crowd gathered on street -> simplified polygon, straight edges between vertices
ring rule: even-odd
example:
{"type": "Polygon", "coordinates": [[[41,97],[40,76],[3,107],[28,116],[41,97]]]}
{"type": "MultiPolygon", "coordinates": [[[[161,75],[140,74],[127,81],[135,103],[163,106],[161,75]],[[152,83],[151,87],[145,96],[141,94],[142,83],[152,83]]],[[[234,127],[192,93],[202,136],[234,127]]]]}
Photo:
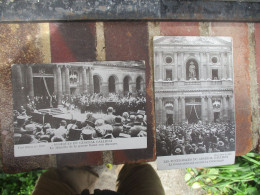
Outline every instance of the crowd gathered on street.
{"type": "Polygon", "coordinates": [[[52,142],[72,141],[83,140],[106,139],[120,138],[143,137],[147,137],[147,131],[146,116],[143,111],[132,113],[125,112],[121,115],[113,115],[113,108],[109,106],[106,116],[101,118],[97,118],[91,113],[86,113],[86,119],[83,123],[75,120],[65,121],[67,120],[61,120],[59,127],[55,128],[52,124],[46,123],[43,125],[33,122],[29,116],[15,112],[14,134],[15,140],[15,144],[27,144],[31,143],[52,142]]]}
{"type": "Polygon", "coordinates": [[[159,125],[156,129],[157,152],[157,156],[161,156],[178,155],[187,154],[210,153],[230,151],[235,151],[235,123],[227,122],[212,123],[204,124],[200,121],[198,123],[194,123],[190,124],[187,123],[175,124],[169,126],[159,125]]]}
{"type": "Polygon", "coordinates": [[[143,137],[147,137],[147,128],[145,106],[146,99],[142,96],[133,97],[130,95],[124,97],[114,94],[110,94],[107,98],[99,94],[95,94],[93,95],[84,95],[68,98],[64,97],[62,101],[63,109],[69,114],[71,110],[79,109],[75,112],[81,112],[86,117],[85,121],[80,121],[76,119],[67,120],[65,119],[58,122],[59,126],[55,125],[57,122],[53,117],[53,123],[46,121],[41,124],[34,121],[32,115],[36,113],[41,113],[37,110],[42,106],[44,100],[47,105],[49,99],[36,96],[33,101],[28,98],[27,106],[25,109],[23,106],[18,110],[14,110],[14,138],[15,144],[27,144],[31,143],[54,142],[85,140],[106,139],[120,138],[143,137]]]}
{"type": "MultiPolygon", "coordinates": [[[[85,94],[72,96],[68,97],[69,96],[63,96],[61,104],[66,108],[71,110],[72,109],[77,109],[81,111],[81,113],[87,112],[91,112],[95,113],[96,112],[105,113],[108,107],[113,107],[116,115],[122,115],[126,111],[136,112],[139,110],[145,110],[146,103],[146,99],[144,95],[140,93],[136,96],[134,96],[130,93],[124,96],[118,94],[110,93],[107,97],[100,93],[93,94],[85,94]]],[[[31,113],[36,110],[54,107],[55,109],[58,105],[57,98],[56,94],[51,96],[34,96],[34,98],[27,97],[27,102],[26,109],[27,113],[31,113]]]]}

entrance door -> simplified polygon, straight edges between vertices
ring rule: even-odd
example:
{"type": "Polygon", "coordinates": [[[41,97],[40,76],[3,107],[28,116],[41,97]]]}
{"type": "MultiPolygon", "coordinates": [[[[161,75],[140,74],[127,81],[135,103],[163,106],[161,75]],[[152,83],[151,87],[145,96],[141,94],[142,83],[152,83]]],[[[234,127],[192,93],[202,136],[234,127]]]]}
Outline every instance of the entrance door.
{"type": "Polygon", "coordinates": [[[186,118],[187,118],[189,123],[196,123],[200,120],[201,116],[201,99],[199,98],[187,98],[186,101],[186,108],[185,110],[186,114],[186,118]]]}
{"type": "Polygon", "coordinates": [[[167,124],[165,125],[169,126],[167,125],[172,125],[173,123],[173,114],[168,114],[166,115],[167,119],[167,124]]]}
{"type": "Polygon", "coordinates": [[[100,93],[100,81],[98,76],[96,75],[95,74],[93,78],[94,82],[94,93],[100,93]]]}
{"type": "Polygon", "coordinates": [[[214,112],[214,122],[218,122],[218,121],[220,117],[220,112],[214,112]]]}

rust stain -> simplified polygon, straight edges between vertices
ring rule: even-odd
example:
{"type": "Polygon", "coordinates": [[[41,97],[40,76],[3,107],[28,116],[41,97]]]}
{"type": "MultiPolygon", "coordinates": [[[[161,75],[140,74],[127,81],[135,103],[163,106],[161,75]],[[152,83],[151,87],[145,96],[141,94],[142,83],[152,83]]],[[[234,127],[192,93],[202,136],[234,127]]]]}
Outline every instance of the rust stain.
{"type": "Polygon", "coordinates": [[[1,101],[0,110],[0,117],[2,121],[1,125],[2,137],[2,155],[3,169],[7,172],[12,173],[25,171],[38,168],[42,168],[47,167],[48,161],[48,156],[28,157],[16,158],[14,157],[13,134],[13,129],[12,122],[13,124],[12,96],[11,73],[11,65],[14,64],[39,63],[43,62],[43,55],[37,41],[37,36],[40,32],[39,33],[39,29],[40,24],[0,24],[0,39],[1,43],[0,50],[0,91],[1,89],[0,97],[1,101]]]}
{"type": "Polygon", "coordinates": [[[252,149],[252,127],[251,116],[252,118],[251,110],[250,87],[249,62],[249,48],[248,31],[248,27],[246,23],[212,23],[210,35],[213,36],[231,36],[233,39],[233,55],[234,77],[235,99],[235,107],[236,129],[236,155],[244,155],[252,149]],[[240,111],[242,107],[243,112],[240,111]]]}

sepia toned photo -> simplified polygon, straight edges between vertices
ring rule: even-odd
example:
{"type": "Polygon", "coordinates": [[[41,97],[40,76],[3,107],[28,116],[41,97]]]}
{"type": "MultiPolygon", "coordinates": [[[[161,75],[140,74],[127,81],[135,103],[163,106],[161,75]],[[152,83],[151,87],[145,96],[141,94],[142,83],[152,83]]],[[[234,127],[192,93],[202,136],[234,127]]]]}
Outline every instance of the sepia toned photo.
{"type": "Polygon", "coordinates": [[[180,168],[200,166],[211,166],[223,164],[230,164],[234,161],[235,141],[234,95],[233,71],[232,48],[232,39],[228,37],[155,37],[154,40],[155,104],[156,126],[156,136],[158,163],[158,167],[163,169],[170,168],[180,168]],[[220,160],[216,154],[221,154],[220,160]],[[199,161],[200,157],[204,160],[199,161]]]}
{"type": "Polygon", "coordinates": [[[14,114],[14,134],[15,156],[24,156],[50,154],[93,151],[130,149],[147,147],[146,104],[145,65],[143,61],[104,61],[100,62],[78,62],[68,63],[12,65],[12,74],[14,114]]]}

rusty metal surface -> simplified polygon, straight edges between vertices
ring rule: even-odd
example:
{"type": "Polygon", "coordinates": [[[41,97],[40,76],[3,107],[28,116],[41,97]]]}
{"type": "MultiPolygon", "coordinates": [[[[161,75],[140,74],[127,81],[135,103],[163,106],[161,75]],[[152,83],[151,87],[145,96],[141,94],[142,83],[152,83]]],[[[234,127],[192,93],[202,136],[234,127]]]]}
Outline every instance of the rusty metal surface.
{"type": "Polygon", "coordinates": [[[47,1],[41,0],[2,0],[0,3],[0,22],[21,21],[34,21],[81,20],[162,20],[187,20],[222,21],[235,21],[260,22],[260,2],[251,0],[199,0],[195,1],[191,0],[129,0],[112,0],[108,1],[98,0],[51,0],[47,1]]]}
{"type": "Polygon", "coordinates": [[[41,168],[45,168],[49,166],[49,156],[45,155],[33,157],[23,157],[15,158],[14,155],[13,132],[12,86],[11,83],[11,65],[14,64],[39,63],[43,63],[44,57],[43,48],[39,37],[41,29],[39,24],[0,24],[0,39],[1,43],[0,50],[0,107],[1,129],[1,144],[2,162],[4,171],[11,173],[20,172],[41,168]]]}

